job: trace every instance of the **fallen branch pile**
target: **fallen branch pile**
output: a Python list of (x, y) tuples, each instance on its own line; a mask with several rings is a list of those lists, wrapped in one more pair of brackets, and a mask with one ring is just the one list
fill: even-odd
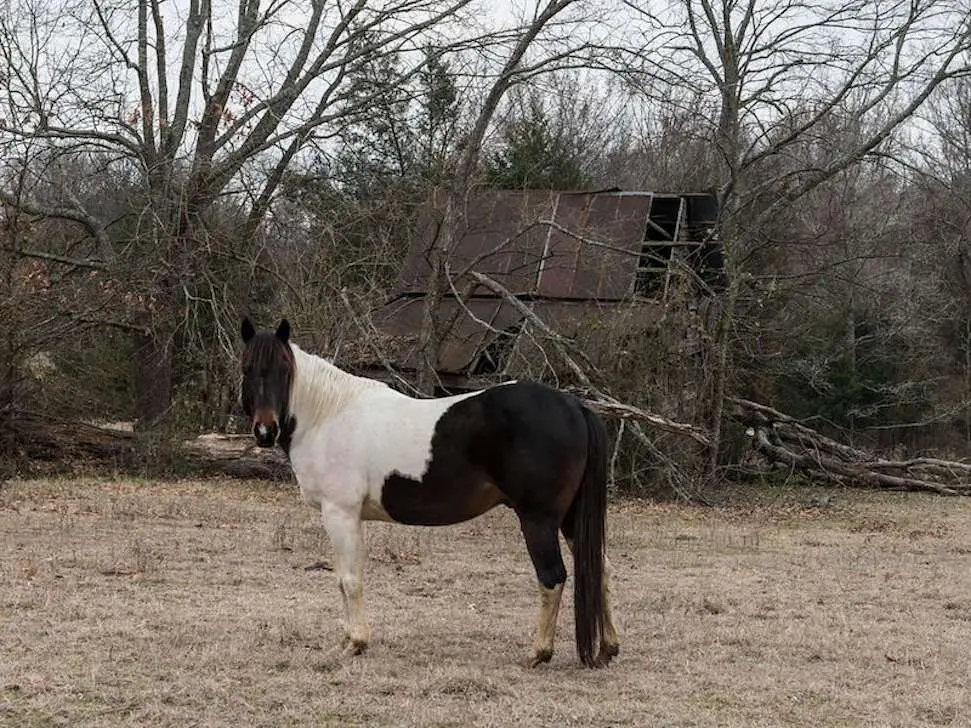
[(602, 394), (600, 398), (584, 398), (584, 404), (602, 416), (624, 420), (631, 420), (641, 422), (653, 429), (690, 438), (702, 446), (710, 447), (711, 443), (709, 434), (702, 429), (693, 425), (676, 421), (647, 411), (637, 407), (619, 402), (613, 398), (605, 399)]
[(945, 495), (971, 495), (971, 464), (932, 458), (918, 458), (906, 460), (889, 460), (878, 458), (863, 450), (845, 445), (825, 436), (772, 408), (745, 399), (728, 398), (736, 406), (735, 418), (749, 429), (755, 450), (770, 461), (845, 485), (861, 485), (891, 490), (929, 491)]

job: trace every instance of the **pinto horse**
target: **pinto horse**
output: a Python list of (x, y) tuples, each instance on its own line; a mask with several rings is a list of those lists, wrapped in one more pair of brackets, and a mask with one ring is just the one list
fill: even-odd
[(575, 559), (574, 596), (577, 653), (584, 666), (604, 666), (618, 653), (619, 643), (610, 607), (609, 564), (605, 554), (607, 465), (605, 428), (599, 418), (574, 397), (534, 382), (506, 383), (476, 392), (435, 399), (415, 399), (374, 380), (352, 375), (290, 342), (290, 325), (285, 319), (273, 331), (258, 332), (247, 318), (242, 322), (242, 403), (260, 447), (280, 445), (287, 454), (305, 500), (319, 509), (334, 551), (344, 611), (344, 652), (357, 655), (365, 650), (371, 635), (363, 605), (363, 569), (366, 556), (362, 520), (379, 520), (422, 526), (448, 525), (472, 519), (501, 504), (514, 509), (539, 583), (540, 609), (531, 666), (551, 660), (555, 629), (566, 573), (558, 536), (561, 531)]

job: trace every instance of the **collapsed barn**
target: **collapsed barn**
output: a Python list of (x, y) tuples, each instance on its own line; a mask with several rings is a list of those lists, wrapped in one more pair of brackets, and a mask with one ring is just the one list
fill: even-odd
[[(714, 232), (719, 210), (716, 196), (710, 193), (674, 194), (613, 190), (590, 192), (504, 191), (489, 190), (470, 198), (464, 211), (463, 228), (446, 261), (452, 285), (435, 309), (442, 336), (435, 365), (440, 384), (438, 394), (465, 391), (511, 376), (549, 377), (552, 372), (540, 335), (531, 323), (533, 315), (559, 334), (597, 351), (625, 349), (624, 341), (645, 331), (674, 309), (683, 314), (674, 336), (678, 356), (697, 352), (712, 318), (713, 294), (724, 288), (725, 276), (721, 248)], [(419, 365), (418, 335), (431, 272), (430, 253), (438, 234), (436, 208), (430, 206), (401, 270), (393, 298), (373, 315), (379, 341), (366, 349), (351, 364), (359, 373), (393, 382), (388, 365), (406, 379), (414, 377)], [(499, 285), (493, 287), (468, 282), (473, 270)], [(383, 362), (373, 356), (374, 350), (383, 352)]]

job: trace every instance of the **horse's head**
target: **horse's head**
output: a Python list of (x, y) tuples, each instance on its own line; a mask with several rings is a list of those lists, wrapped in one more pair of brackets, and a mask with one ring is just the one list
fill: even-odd
[(241, 356), (242, 376), (242, 405), (245, 413), (251, 420), (253, 432), (258, 444), (263, 447), (271, 447), (276, 444), (282, 429), (288, 425), (290, 388), (293, 380), (295, 365), (293, 353), (289, 345), (290, 326), (286, 319), (281, 321), (275, 333), (257, 331), (247, 317), (242, 323), (241, 332), (245, 347)]

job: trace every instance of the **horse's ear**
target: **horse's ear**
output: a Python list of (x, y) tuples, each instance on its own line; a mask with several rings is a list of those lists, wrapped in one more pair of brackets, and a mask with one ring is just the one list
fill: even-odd
[(255, 328), (247, 316), (242, 320), (241, 331), (242, 338), (244, 343), (247, 343), (255, 336), (256, 332)]
[(276, 335), (282, 342), (287, 343), (290, 336), (290, 325), (287, 319), (283, 318), (281, 321), (276, 331)]

